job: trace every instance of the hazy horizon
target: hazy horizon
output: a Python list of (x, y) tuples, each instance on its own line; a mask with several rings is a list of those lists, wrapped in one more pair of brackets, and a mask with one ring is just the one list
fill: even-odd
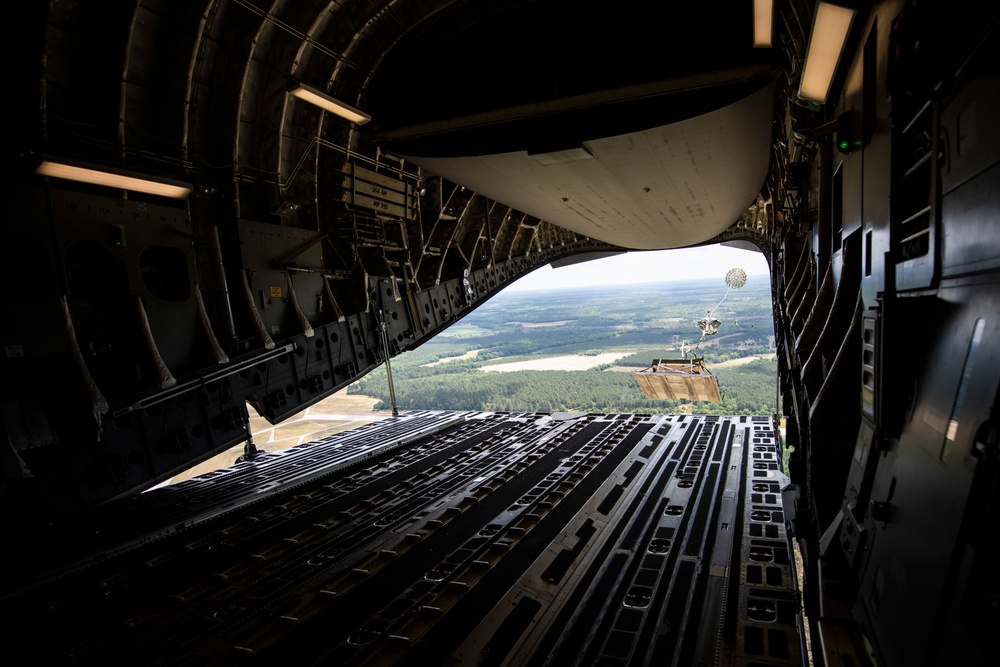
[(546, 265), (522, 277), (503, 290), (511, 292), (553, 290), (578, 287), (592, 287), (671, 282), (687, 280), (717, 278), (723, 286), (726, 273), (733, 268), (741, 268), (750, 276), (769, 276), (770, 271), (764, 253), (717, 245), (699, 247), (651, 251), (635, 251), (554, 269), (550, 265)]

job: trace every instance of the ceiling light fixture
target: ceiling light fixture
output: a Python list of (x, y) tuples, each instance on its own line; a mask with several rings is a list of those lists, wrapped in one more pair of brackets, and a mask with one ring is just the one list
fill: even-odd
[(773, 4), (773, 0), (754, 0), (754, 48), (768, 48), (772, 46)]
[(296, 83), (289, 93), (294, 96), (359, 125), (365, 124), (371, 120), (371, 116), (316, 89), (301, 83)]
[(51, 161), (45, 160), (36, 170), (37, 174), (63, 179), (178, 199), (184, 199), (192, 192), (193, 186), (184, 182), (146, 176), (125, 170), (109, 167), (98, 168), (69, 163), (65, 161)]
[(838, 63), (847, 40), (856, 10), (831, 4), (826, 2), (819, 2), (815, 14), (798, 95), (801, 98), (822, 104), (826, 101)]

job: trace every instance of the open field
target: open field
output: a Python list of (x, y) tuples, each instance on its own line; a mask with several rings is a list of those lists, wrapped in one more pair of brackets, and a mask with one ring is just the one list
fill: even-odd
[[(744, 334), (738, 333), (733, 333), (726, 335), (719, 335), (708, 337), (700, 341), (700, 347), (704, 348), (715, 347), (722, 345), (723, 341), (729, 341), (740, 337)], [(698, 344), (698, 338), (696, 337), (692, 339), (692, 344)], [(725, 323), (720, 329), (721, 330), (725, 327)]]
[(525, 328), (539, 328), (561, 326), (576, 321), (574, 320), (558, 320), (560, 321), (542, 322), (530, 322), (514, 321), (508, 322), (508, 324), (519, 325)]
[(487, 336), (493, 333), (491, 330), (479, 327), (473, 324), (465, 323), (460, 323), (451, 326), (437, 335), (441, 338), (467, 338), (481, 336)]
[(446, 357), (433, 362), (421, 365), (424, 367), (435, 367), (446, 363), (473, 358), (477, 357), (481, 350), (471, 350), (461, 355), (457, 356)]
[(632, 353), (632, 350), (600, 354), (591, 356), (585, 355), (566, 355), (482, 366), (479, 370), (484, 371), (509, 372), (526, 370), (543, 371), (553, 370), (584, 371), (606, 363), (612, 363), (622, 357)]
[(776, 355), (772, 353), (738, 358), (712, 364), (712, 368), (720, 368), (743, 365), (759, 359), (772, 362), (776, 360)]

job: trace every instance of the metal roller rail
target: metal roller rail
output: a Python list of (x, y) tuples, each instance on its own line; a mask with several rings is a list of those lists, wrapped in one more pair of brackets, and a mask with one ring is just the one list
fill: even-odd
[[(396, 537), (400, 530), (412, 529), (414, 523), (434, 512), (440, 513), (441, 499), (453, 497), (470, 479), (484, 475), (515, 476), (515, 468), (545, 443), (525, 442), (515, 456), (508, 452), (512, 438), (509, 428), (501, 426), (491, 433), (480, 425), (472, 437), (460, 439), (462, 451), (448, 450), (446, 459), (425, 459), (423, 470), (390, 486), (386, 483), (376, 484), (379, 470), (362, 469), (347, 479), (348, 485), (329, 494), (331, 502), (350, 500), (329, 508), (331, 518), (321, 523), (303, 522), (304, 531), (253, 556), (261, 561), (267, 561), (266, 567), (252, 568), (245, 562), (222, 574), (228, 577), (239, 574), (250, 580), (251, 584), (240, 588), (238, 597), (230, 602), (237, 607), (255, 607), (254, 618), (240, 615), (240, 625), (250, 627), (242, 632), (255, 647), (265, 645), (270, 633), (252, 622), (263, 617), (265, 625), (270, 622), (264, 613), (272, 602), (289, 607), (288, 596), (302, 588), (312, 608), (310, 591), (344, 579), (351, 581), (372, 559), (372, 550), (385, 554), (386, 548), (373, 546)], [(212, 628), (213, 644), (220, 638), (240, 634), (233, 623)], [(287, 619), (292, 612), (303, 617), (307, 612), (301, 609), (282, 615)], [(379, 467), (384, 470), (392, 468), (397, 462), (389, 461)], [(274, 581), (287, 581), (287, 586), (276, 590)], [(459, 440), (456, 433), (448, 440)]]
[[(591, 425), (598, 437), (587, 436), (587, 443), (572, 456), (558, 461), (559, 465), (540, 480), (510, 506), (491, 518), (483, 515), (477, 517), (488, 522), (469, 538), (437, 563), (406, 591), (361, 625), (323, 659), (340, 664), (350, 664), (364, 660), (382, 663), (397, 660), (406, 645), (416, 645), (424, 633), (449, 634), (462, 631), (451, 626), (468, 618), (467, 614), (456, 611), (451, 622), (441, 621), (442, 627), (435, 627), (419, 617), (418, 611), (429, 609), (421, 601), (430, 597), (436, 604), (429, 607), (433, 614), (445, 614), (468, 600), (478, 606), (489, 593), (482, 589), (506, 585), (490, 581), (489, 573), (503, 569), (505, 559), (524, 559), (531, 550), (527, 543), (534, 541), (534, 551), (544, 547), (552, 536), (551, 530), (556, 524), (550, 517), (572, 503), (571, 495), (584, 484), (584, 477), (601, 468), (610, 469), (617, 456), (627, 453), (629, 445), (623, 442), (632, 429), (628, 422), (602, 422), (598, 420)], [(436, 656), (422, 654), (412, 659), (425, 664), (435, 661)], [(428, 638), (419, 647), (438, 645), (434, 638)], [(380, 635), (396, 638), (393, 642), (376, 642)], [(537, 533), (546, 533), (540, 540)]]
[[(783, 502), (788, 485), (780, 470), (781, 443), (771, 418), (572, 414), (424, 413), (333, 436), (273, 458), (248, 477), (240, 466), (143, 497), (156, 527), (174, 504), (208, 518), (128, 550), (116, 550), (69, 574), (7, 592), (0, 602), (14, 620), (8, 629), (17, 634), (42, 625), (53, 630), (44, 657), (99, 664), (126, 663), (185, 665), (283, 662), (294, 655), (296, 664), (379, 665), (467, 664), (472, 665), (651, 664), (802, 665), (802, 624), (789, 545), (790, 510)], [(255, 489), (253, 476), (266, 475), (281, 488), (215, 511), (205, 504), (208, 498), (232, 499), (239, 488)]]
[[(138, 559), (131, 568), (118, 568), (110, 578), (100, 580), (101, 586), (120, 586), (143, 592), (135, 603), (143, 607), (121, 620), (127, 626), (136, 628), (129, 639), (121, 634), (112, 648), (114, 655), (162, 651), (157, 640), (182, 636), (185, 646), (237, 616), (232, 610), (253, 608), (257, 615), (267, 609), (267, 600), (277, 597), (295, 581), (281, 578), (300, 561), (316, 559), (318, 554), (331, 551), (330, 543), (347, 544), (351, 541), (338, 534), (337, 526), (350, 520), (350, 508), (362, 503), (372, 508), (365, 526), (372, 529), (381, 506), (371, 499), (387, 492), (404, 473), (385, 474), (392, 468), (418, 470), (467, 456), (467, 447), (506, 429), (502, 420), (466, 422), (445, 434), (436, 434), (421, 446), (399, 453), (315, 490), (279, 496), (257, 503), (254, 513), (244, 513), (237, 522), (192, 532), (187, 540), (167, 552), (160, 551), (154, 560)], [(77, 657), (93, 651), (94, 638), (86, 637), (66, 651)], [(141, 579), (153, 562), (160, 575), (143, 590)], [(204, 616), (214, 619), (205, 624)]]
[[(267, 608), (262, 599), (273, 598), (283, 591), (274, 589), (281, 562), (309, 558), (311, 542), (303, 539), (303, 533), (311, 531), (328, 541), (337, 541), (337, 530), (318, 530), (350, 519), (350, 509), (360, 503), (371, 505), (370, 516), (361, 516), (359, 522), (370, 528), (383, 504), (372, 501), (401, 480), (425, 474), (421, 469), (439, 468), (434, 477), (448, 478), (455, 471), (440, 464), (470, 457), (478, 442), (490, 438), (493, 433), (510, 431), (510, 416), (475, 415), (451, 431), (431, 437), (336, 482), (257, 503), (252, 513), (244, 512), (229, 523), (215, 524), (186, 532), (173, 548), (158, 547), (153, 558), (139, 553), (131, 565), (110, 564), (89, 575), (103, 588), (131, 588), (142, 608), (122, 619), (124, 624), (135, 629), (133, 640), (126, 641), (123, 633), (118, 633), (115, 651), (126, 653), (135, 644), (138, 652), (157, 645), (154, 638), (182, 634), (188, 643), (208, 628), (217, 629), (219, 618), (228, 618), (232, 609), (253, 604), (256, 614)], [(85, 655), (105, 640), (82, 632), (80, 641), (66, 650), (73, 655)], [(159, 575), (143, 589), (140, 582), (154, 566)], [(216, 608), (208, 615), (214, 620), (207, 624), (200, 620), (199, 608)], [(54, 608), (68, 607), (70, 600), (57, 600)], [(321, 544), (311, 549), (317, 553), (331, 550)], [(271, 587), (271, 593), (255, 595), (253, 591)], [(67, 643), (76, 633), (71, 627), (66, 634)], [(326, 568), (312, 567), (313, 572)], [(144, 635), (143, 626), (151, 636)]]
[[(20, 530), (15, 526), (10, 527), (11, 538), (26, 545), (18, 563), (9, 563), (30, 575), (30, 581), (36, 585), (149, 543), (188, 529), (233, 511), (351, 466), (359, 464), (469, 419), (469, 413), (418, 411), (385, 422), (366, 425), (281, 452), (265, 454), (252, 462), (240, 463), (173, 486), (167, 486), (97, 509), (86, 515)], [(73, 542), (76, 550), (47, 549), (46, 545), (55, 540)]]
[[(510, 493), (510, 489), (522, 483), (533, 464), (578, 432), (590, 418), (583, 418), (563, 423), (561, 428), (549, 433), (544, 425), (518, 433), (504, 444), (501, 451), (495, 452), (493, 466), (467, 471), (450, 471), (442, 469), (438, 474), (456, 480), (443, 493), (430, 495), (431, 503), (426, 510), (414, 516), (405, 535), (372, 546), (367, 553), (358, 554), (350, 569), (345, 568), (320, 588), (305, 592), (304, 604), (296, 605), (275, 622), (269, 622), (265, 626), (249, 628), (242, 635), (233, 639), (240, 650), (257, 654), (284, 639), (289, 630), (288, 619), (294, 618), (300, 646), (310, 640), (301, 636), (310, 631), (301, 629), (308, 624), (325, 626), (330, 616), (337, 617), (337, 626), (349, 627), (338, 617), (344, 613), (355, 619), (366, 606), (383, 596), (385, 592), (369, 590), (371, 580), (398, 559), (414, 559), (410, 549), (419, 544), (423, 538), (437, 532), (444, 534), (454, 527), (454, 519), (466, 509), (500, 489)], [(330, 641), (330, 629), (321, 627), (322, 641)], [(418, 549), (416, 555), (421, 560), (427, 556)], [(492, 483), (488, 486), (483, 484), (488, 480)]]

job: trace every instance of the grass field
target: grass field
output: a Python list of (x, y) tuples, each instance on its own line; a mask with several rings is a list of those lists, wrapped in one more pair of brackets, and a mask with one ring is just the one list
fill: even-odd
[(567, 355), (548, 357), (522, 361), (484, 365), (478, 370), (490, 372), (511, 372), (524, 370), (547, 371), (552, 370), (575, 371), (584, 371), (606, 363), (611, 363), (633, 352), (633, 350), (619, 352), (605, 353), (594, 355)]

